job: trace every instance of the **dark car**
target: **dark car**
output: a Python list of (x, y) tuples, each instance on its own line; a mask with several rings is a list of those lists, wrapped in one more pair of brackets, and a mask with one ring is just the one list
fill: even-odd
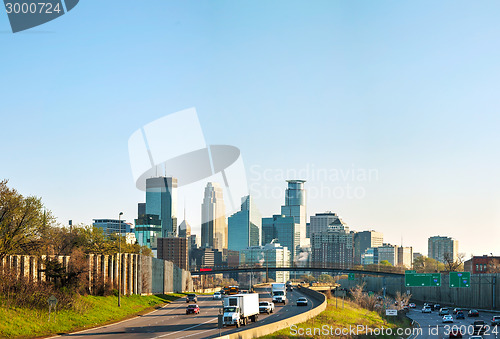
[(449, 334), (449, 338), (462, 338), (462, 334), (460, 330), (456, 328), (452, 328)]
[(486, 329), (486, 325), (485, 321), (481, 320), (475, 320), (473, 324), (474, 334), (477, 335), (481, 335), (485, 333)]
[(500, 325), (500, 316), (494, 316), (492, 317), (491, 326), (495, 326)]
[(465, 311), (465, 309), (461, 308), (454, 308), (453, 310), (453, 314), (456, 314), (461, 311)]
[(468, 316), (469, 317), (479, 317), (479, 312), (477, 310), (473, 309), (471, 309), (470, 311), (469, 309)]
[(441, 305), (439, 304), (434, 304), (432, 307), (435, 312), (437, 310), (438, 312), (441, 308)]
[(193, 302), (197, 303), (197, 298), (196, 294), (188, 294), (186, 298), (186, 303)]
[(465, 315), (464, 312), (460, 311), (459, 310), (456, 314), (456, 319), (465, 319)]
[(186, 309), (186, 314), (191, 314), (191, 313), (195, 314), (199, 314), (200, 313), (200, 309), (198, 305), (196, 304), (190, 304), (192, 305), (188, 305)]

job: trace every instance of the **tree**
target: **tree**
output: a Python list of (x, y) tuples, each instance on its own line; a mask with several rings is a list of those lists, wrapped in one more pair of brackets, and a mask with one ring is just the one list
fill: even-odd
[(0, 260), (8, 255), (30, 253), (40, 247), (42, 237), (47, 228), (53, 223), (53, 218), (50, 212), (46, 212), (40, 198), (32, 196), (24, 197), (14, 189), (7, 187), (7, 179), (0, 182)]
[(454, 260), (453, 256), (449, 253), (445, 253), (444, 258), (444, 262), (445, 270), (448, 271), (462, 271), (463, 269), (463, 264), (465, 256), (465, 253), (459, 253), (456, 260)]
[(444, 264), (434, 259), (424, 256), (419, 256), (414, 260), (413, 265), (414, 270), (419, 271), (417, 272), (427, 273), (444, 271), (446, 269), (445, 268)]
[(303, 275), (301, 276), (301, 280), (307, 282), (311, 282), (316, 280), (315, 277), (309, 274), (307, 275)]
[(380, 265), (385, 266), (393, 266), (390, 262), (386, 260), (382, 260), (381, 262), (380, 260)]
[(324, 283), (333, 283), (334, 281), (333, 277), (327, 274), (321, 274), (318, 279), (319, 282)]

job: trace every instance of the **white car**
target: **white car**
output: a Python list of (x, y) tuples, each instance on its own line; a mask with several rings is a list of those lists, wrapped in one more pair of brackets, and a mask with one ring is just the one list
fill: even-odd
[(220, 292), (215, 292), (213, 295), (213, 300), (221, 300), (222, 298), (222, 296)]
[(422, 309), (422, 313), (432, 313), (432, 310), (430, 306), (424, 306)]
[(307, 298), (303, 297), (301, 297), (297, 299), (296, 304), (298, 306), (307, 306), (308, 302)]
[(448, 315), (444, 315), (442, 319), (442, 322), (445, 323), (453, 323), (453, 319), (452, 315), (446, 314)]
[(261, 313), (265, 313), (269, 314), (274, 312), (274, 303), (266, 301), (262, 301), (260, 302), (259, 303), (259, 312)]

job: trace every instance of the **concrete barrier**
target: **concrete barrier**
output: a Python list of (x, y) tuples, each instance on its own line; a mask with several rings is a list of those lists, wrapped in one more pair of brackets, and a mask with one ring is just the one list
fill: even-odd
[(288, 328), (292, 325), (304, 322), (316, 316), (325, 310), (327, 305), (327, 300), (325, 295), (319, 292), (305, 288), (301, 288), (300, 291), (310, 297), (321, 301), (320, 305), (306, 312), (296, 315), (292, 317), (275, 322), (266, 325), (260, 326), (246, 330), (219, 337), (217, 339), (241, 339), (256, 338), (273, 333), (282, 329)]

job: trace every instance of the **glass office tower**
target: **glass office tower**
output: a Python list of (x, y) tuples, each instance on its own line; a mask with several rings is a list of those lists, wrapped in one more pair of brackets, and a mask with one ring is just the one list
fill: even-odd
[(256, 246), (260, 245), (262, 220), (260, 213), (256, 207), (251, 196), (246, 196), (242, 198), (241, 211), (235, 213), (228, 218), (228, 249), (231, 250), (240, 251), (250, 246)]
[[(307, 218), (306, 209), (306, 193), (304, 187), (305, 180), (287, 180), (288, 186), (285, 192), (285, 205), (281, 207), (281, 214), (285, 216), (294, 218), (295, 223), (299, 225), (299, 237), (300, 246), (309, 246), (309, 240), (306, 236), (306, 223)], [(279, 243), (283, 243), (281, 239)]]
[(161, 223), (161, 237), (175, 237), (177, 234), (177, 218), (176, 214), (177, 206), (177, 179), (170, 177), (157, 177), (146, 179), (146, 215), (157, 215)]

